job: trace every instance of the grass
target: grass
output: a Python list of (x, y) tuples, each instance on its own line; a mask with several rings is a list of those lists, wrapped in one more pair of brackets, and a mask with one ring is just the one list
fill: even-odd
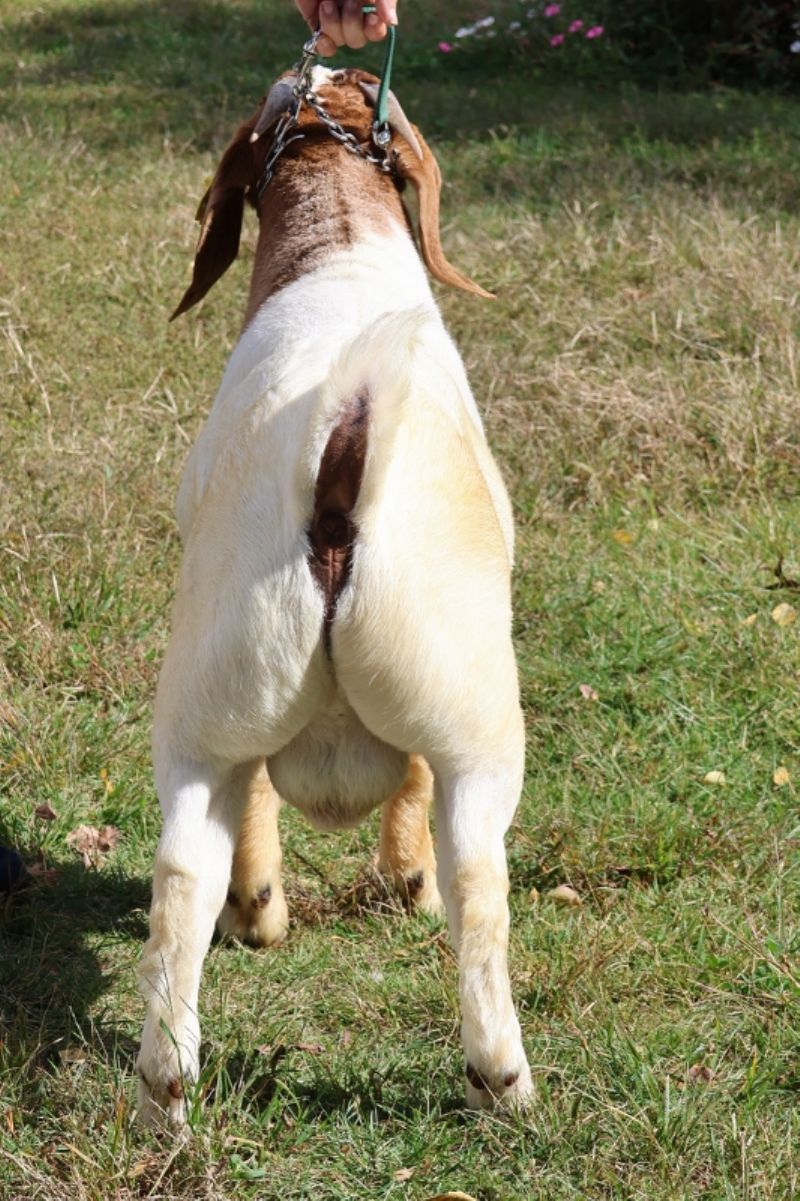
[[(798, 629), (770, 618), (778, 602), (798, 603), (773, 572), (782, 555), (785, 581), (800, 576), (800, 415), (797, 397), (797, 101), (729, 92), (684, 95), (457, 72), (428, 49), (452, 14), (409, 6), (395, 87), (431, 138), (445, 170), (444, 239), (453, 262), (499, 292), (495, 306), (441, 295), (514, 496), (518, 525), (515, 629), (529, 732), (529, 771), (510, 846), (513, 984), (539, 1095), (527, 1120), (464, 1113), (454, 963), (441, 927), (406, 916), (368, 882), (377, 824), (322, 839), (288, 811), (283, 821), (292, 936), (274, 955), (218, 945), (209, 953), (203, 991), (205, 1101), (186, 1143), (160, 1144), (133, 1125), (134, 1060), (143, 1007), (134, 988), (159, 821), (149, 770), (149, 714), (179, 550), (171, 511), (179, 470), (237, 333), (253, 228), (238, 265), (192, 317), (170, 327), (164, 319), (188, 280), (193, 208), (231, 127), (296, 50), (300, 30), (277, 3), (2, 1), (2, 76), (8, 101), (1, 130), (0, 277), (2, 472), (0, 476), (0, 838), (41, 872), (4, 910), (0, 932), (0, 1194), (10, 1199), (425, 1198), (452, 1187), (485, 1201), (549, 1198), (787, 1198), (797, 1195), (800, 1090)], [(65, 837), (83, 822), (120, 828), (120, 847), (88, 871)], [(544, 895), (561, 882), (582, 894), (580, 909), (557, 909)]]

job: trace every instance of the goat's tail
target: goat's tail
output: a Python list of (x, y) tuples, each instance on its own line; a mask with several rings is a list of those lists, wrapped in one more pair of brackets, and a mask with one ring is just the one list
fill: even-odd
[(341, 351), (320, 390), (314, 423), (303, 468), (309, 482), (316, 482), (328, 441), (343, 412), (351, 407), (356, 395), (366, 399), (368, 414), (370, 459), (389, 457), (382, 455), (376, 441), (391, 437), (412, 391), (415, 356), (427, 328), (439, 316), (428, 307), (419, 307), (381, 316)]
[(426, 327), (439, 318), (429, 309), (419, 308), (381, 317), (342, 352), (320, 391), (316, 425), (312, 431), (305, 463), (306, 488), (313, 492), (313, 511), (308, 528), (310, 569), (325, 597), (324, 637), (327, 645), (338, 598), (349, 576), (357, 531), (353, 513), (357, 504), (377, 495), (391, 458), (392, 444), (412, 393), (417, 391), (414, 380)]

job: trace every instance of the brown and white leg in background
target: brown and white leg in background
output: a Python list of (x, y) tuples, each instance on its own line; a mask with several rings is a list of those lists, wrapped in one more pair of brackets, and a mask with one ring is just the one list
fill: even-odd
[(411, 755), (407, 777), (401, 789), (385, 803), (382, 810), (378, 867), (380, 872), (391, 880), (400, 895), (414, 908), (426, 913), (435, 914), (443, 912), (443, 904), (437, 887), (436, 862), (429, 826), (429, 812), (433, 794), (433, 776), (424, 758), (419, 755)]
[(276, 945), (284, 939), (288, 930), (288, 911), (281, 879), (282, 858), (278, 828), (278, 817), (281, 801), (270, 780), (264, 760), (258, 760), (247, 766), (250, 776), (242, 781), (247, 793), (245, 809), (233, 859), (230, 882), (225, 903), (217, 919), (217, 926), (220, 933), (256, 947)]
[(180, 1126), (185, 1120), (185, 1091), (197, 1078), (200, 1035), (197, 1004), (202, 967), (228, 883), (234, 845), (245, 799), (238, 777), (238, 770), (207, 763), (194, 763), (168, 754), (155, 756), (156, 782), (164, 822), (155, 860), (149, 939), (145, 946), (139, 970), (140, 987), (148, 1005), (138, 1062), (140, 1118), (149, 1125), (160, 1126), (165, 1120)]
[(521, 1105), (531, 1093), (531, 1077), (513, 1004), (507, 962), (509, 915), (507, 902), (508, 878), (503, 840), (518, 800), (520, 773), (499, 771), (437, 773), (436, 806), (440, 885), (447, 910), (451, 938), (458, 955), (463, 1044), (467, 1079), (466, 1098), (468, 1108)]

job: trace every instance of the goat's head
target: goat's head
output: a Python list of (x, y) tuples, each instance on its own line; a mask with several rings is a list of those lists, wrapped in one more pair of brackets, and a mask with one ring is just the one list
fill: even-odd
[[(192, 282), (172, 316), (177, 317), (199, 301), (228, 268), (238, 254), (245, 199), (264, 214), (269, 210), (271, 187), (266, 188), (257, 204), (257, 189), (271, 145), (276, 124), (291, 102), (295, 75), (289, 71), (272, 88), (250, 119), (240, 126), (223, 155), (213, 179), (198, 208), (197, 219), (201, 224)], [(418, 199), (420, 251), (430, 273), (442, 282), (491, 299), (491, 294), (456, 270), (443, 255), (439, 234), (439, 212), (441, 177), (437, 162), (418, 129), (409, 122), (393, 93), (389, 93), (389, 122), (392, 140), (387, 148), (394, 165), (394, 175), (382, 177), (382, 187), (402, 190), (407, 180), (415, 188)], [(374, 76), (357, 69), (331, 70), (315, 67), (312, 85), (316, 95), (329, 115), (366, 147), (370, 141), (378, 84)], [(305, 104), (300, 111), (297, 129), (305, 137), (289, 145), (277, 164), (277, 172), (290, 169), (289, 163), (314, 155), (314, 148), (324, 144), (328, 153), (335, 144), (319, 117)]]

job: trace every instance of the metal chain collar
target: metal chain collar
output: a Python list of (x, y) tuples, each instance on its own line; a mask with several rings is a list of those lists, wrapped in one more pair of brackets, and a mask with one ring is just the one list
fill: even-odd
[(387, 148), (391, 137), (391, 132), (387, 124), (376, 120), (373, 125), (372, 139), (377, 148), (377, 154), (361, 145), (355, 136), (332, 118), (315, 95), (310, 85), (312, 69), (317, 55), (316, 46), (322, 31), (317, 30), (304, 45), (301, 58), (294, 68), (297, 73), (297, 80), (293, 88), (293, 99), (288, 109), (282, 115), (277, 123), (271, 147), (255, 192), (258, 203), (274, 175), (276, 162), (291, 143), (304, 137), (303, 133), (291, 133), (297, 124), (301, 107), (305, 104), (312, 109), (334, 139), (351, 152), (373, 164), (384, 173), (390, 174), (394, 168)]

